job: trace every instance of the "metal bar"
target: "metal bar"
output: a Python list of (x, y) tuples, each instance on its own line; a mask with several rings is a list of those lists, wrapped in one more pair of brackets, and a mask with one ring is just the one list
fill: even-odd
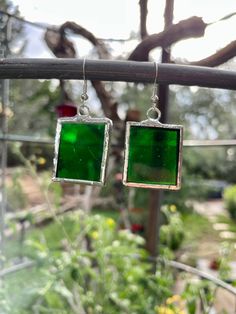
[(210, 281), (217, 285), (218, 286), (223, 288), (230, 292), (236, 296), (236, 288), (235, 288), (231, 285), (226, 283), (223, 281), (205, 272), (199, 270), (188, 265), (178, 262), (165, 260), (164, 263), (169, 266), (182, 270), (186, 272), (194, 274), (200, 277)]
[(54, 140), (48, 139), (39, 138), (30, 136), (20, 135), (8, 134), (6, 135), (0, 134), (0, 141), (17, 142), (27, 143), (38, 144), (52, 145), (54, 144)]
[[(1, 188), (0, 223), (0, 233), (1, 237), (0, 244), (0, 252), (2, 256), (4, 256), (5, 244), (5, 217), (7, 205), (6, 177), (7, 167), (7, 145), (8, 145), (7, 141), (2, 141), (1, 144)], [(9, 82), (10, 84), (9, 78), (2, 80), (2, 121), (1, 129), (3, 135), (7, 135), (8, 131), (8, 123), (7, 110), (9, 106)], [(2, 29), (3, 33), (3, 37), (2, 37), (0, 45), (3, 46), (3, 56), (8, 57), (10, 51), (9, 48), (9, 43), (11, 39), (11, 35), (12, 27), (10, 17), (8, 17)], [(1, 264), (2, 268), (4, 264), (4, 260), (2, 260)]]
[(228, 146), (236, 146), (236, 139), (227, 139), (223, 140), (184, 140), (183, 143), (184, 147), (207, 147)]
[[(4, 253), (4, 243), (5, 221), (5, 217), (7, 202), (6, 181), (7, 156), (7, 140), (6, 142), (5, 140), (1, 142), (1, 201), (0, 208), (1, 206), (0, 215), (0, 233), (1, 237), (0, 244), (0, 249), (2, 256)], [(2, 99), (2, 132), (4, 137), (7, 134), (8, 130), (8, 121), (6, 113), (7, 108), (9, 105), (9, 80), (7, 79), (2, 82), (3, 86)]]
[(0, 271), (0, 278), (6, 277), (5, 276), (16, 272), (27, 268), (33, 267), (35, 264), (35, 262), (33, 261), (27, 261), (22, 263), (21, 263), (8, 268), (4, 269)]
[[(52, 145), (54, 144), (54, 140), (45, 138), (39, 138), (30, 136), (20, 135), (8, 134), (6, 135), (0, 134), (0, 141), (17, 142), (27, 143), (47, 145)], [(207, 147), (236, 146), (236, 140), (234, 139), (226, 139), (224, 140), (184, 140), (183, 142), (183, 146), (186, 147)], [(113, 146), (117, 147), (117, 144)]]
[[(83, 60), (77, 59), (52, 59), (10, 58), (12, 59), (0, 59), (0, 79), (83, 79)], [(157, 81), (162, 84), (174, 84), (192, 86), (198, 86), (214, 88), (218, 88), (236, 90), (236, 71), (232, 71), (205, 67), (170, 64), (159, 64), (158, 78)], [(119, 81), (153, 83), (155, 76), (154, 62), (117, 61), (103, 60), (86, 60), (86, 76), (88, 80)]]

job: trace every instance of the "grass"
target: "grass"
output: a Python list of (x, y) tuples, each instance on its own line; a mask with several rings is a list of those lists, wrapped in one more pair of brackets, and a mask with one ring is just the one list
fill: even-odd
[(217, 232), (213, 228), (212, 223), (208, 219), (208, 218), (196, 213), (189, 214), (184, 214), (183, 219), (185, 231), (185, 238), (182, 246), (178, 255), (182, 255), (182, 261), (195, 267), (197, 259), (202, 258), (210, 258), (214, 256), (218, 255), (219, 250), (220, 240)]
[(93, 215), (97, 215), (95, 214), (101, 215), (105, 217), (115, 219), (113, 220), (118, 221), (120, 214), (121, 213), (117, 210), (105, 210), (97, 209), (93, 209), (91, 213)]
[(224, 215), (218, 215), (217, 218), (217, 222), (219, 223), (223, 223), (228, 224), (228, 230), (232, 232), (235, 232), (236, 234), (236, 221), (235, 221), (228, 217)]
[(196, 213), (193, 213), (189, 214), (184, 214), (183, 216), (183, 220), (185, 228), (186, 234), (186, 240), (185, 238), (186, 243), (198, 242), (200, 240), (209, 236), (210, 235), (211, 236), (215, 233), (211, 223), (206, 217)]

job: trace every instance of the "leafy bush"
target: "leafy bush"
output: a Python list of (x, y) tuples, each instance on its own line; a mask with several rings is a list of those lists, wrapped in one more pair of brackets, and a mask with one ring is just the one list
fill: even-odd
[(235, 185), (225, 188), (223, 196), (224, 201), (225, 205), (225, 207), (229, 213), (231, 218), (234, 220), (236, 220), (236, 185)]
[(162, 212), (164, 213), (166, 224), (163, 224), (160, 229), (160, 243), (163, 245), (168, 246), (168, 248), (172, 250), (176, 250), (179, 249), (179, 248), (182, 243), (184, 239), (184, 229), (183, 222), (181, 216), (181, 215), (177, 210), (175, 205), (171, 205), (169, 206), (165, 206), (162, 208)]
[(57, 249), (49, 248), (46, 240), (29, 240), (28, 244), (31, 248), (31, 257), (39, 261), (39, 266), (47, 280), (44, 286), (37, 290), (34, 295), (34, 299), (28, 311), (38, 311), (38, 313), (48, 313), (48, 309), (62, 313), (87, 313), (91, 314), (104, 313), (134, 313), (139, 314), (150, 313), (156, 313), (156, 307), (164, 302), (172, 294), (171, 289), (173, 285), (173, 273), (165, 266), (159, 265), (155, 274), (151, 271), (152, 265), (147, 260), (147, 252), (143, 249), (144, 239), (126, 230), (117, 231), (116, 224), (113, 219), (99, 216), (86, 216), (83, 212), (66, 215), (67, 224), (70, 219), (70, 229), (76, 231), (77, 235), (73, 240), (69, 238), (63, 223), (60, 228), (65, 237)]

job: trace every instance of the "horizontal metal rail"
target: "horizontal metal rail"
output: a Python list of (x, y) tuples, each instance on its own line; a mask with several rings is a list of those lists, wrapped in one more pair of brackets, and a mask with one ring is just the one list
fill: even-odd
[(173, 261), (165, 261), (166, 264), (171, 267), (190, 273), (214, 283), (217, 286), (227, 290), (228, 291), (236, 296), (236, 288), (229, 284), (214, 276), (210, 274), (197, 269), (185, 264), (179, 262)]
[(31, 267), (35, 266), (35, 262), (30, 260), (28, 261), (26, 261), (22, 263), (14, 265), (8, 268), (4, 269), (0, 271), (0, 278), (5, 277), (7, 275), (17, 272), (21, 270), (23, 270), (27, 268), (31, 268)]
[(236, 146), (236, 139), (227, 139), (225, 140), (185, 140), (183, 141), (183, 145), (186, 147), (204, 147), (227, 146)]
[(50, 145), (54, 144), (54, 140), (50, 139), (35, 137), (23, 135), (8, 134), (6, 135), (0, 134), (0, 141), (15, 142), (29, 143), (36, 144), (43, 144)]
[[(215, 285), (224, 289), (236, 296), (236, 288), (231, 285), (212, 275), (208, 273), (202, 271), (198, 269), (182, 263), (175, 261), (171, 260), (157, 259), (149, 256), (148, 261), (156, 262), (160, 262), (164, 264), (165, 265), (172, 267), (181, 271), (187, 272), (214, 283)], [(19, 271), (36, 266), (36, 263), (32, 260), (28, 260), (28, 261), (18, 264), (2, 270), (0, 272), (0, 279), (6, 276)], [(133, 256), (136, 257), (141, 258), (138, 256)], [(124, 257), (126, 256), (128, 255), (124, 255)]]
[[(67, 59), (63, 58), (59, 59), (53, 58), (49, 59), (15, 58), (0, 59), (0, 79), (83, 79), (83, 60), (79, 59)], [(163, 84), (172, 84), (227, 89), (236, 90), (236, 71), (232, 71), (205, 67), (170, 64), (159, 64), (157, 82)], [(134, 82), (153, 83), (155, 78), (155, 68), (153, 62), (118, 61), (102, 60), (86, 60), (86, 78), (90, 80), (115, 81)]]
[[(16, 142), (29, 143), (35, 144), (52, 145), (54, 144), (54, 140), (45, 138), (40, 138), (36, 137), (10, 134), (4, 136), (0, 133), (0, 141)], [(183, 146), (186, 147), (203, 147), (232, 146), (236, 146), (236, 139), (228, 139), (226, 140), (184, 140), (183, 142)]]

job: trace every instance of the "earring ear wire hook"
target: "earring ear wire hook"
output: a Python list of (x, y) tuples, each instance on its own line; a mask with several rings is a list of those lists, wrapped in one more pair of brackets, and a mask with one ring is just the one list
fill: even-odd
[(84, 58), (83, 61), (82, 69), (83, 71), (83, 91), (80, 97), (82, 104), (79, 105), (78, 110), (78, 117), (84, 116), (85, 118), (90, 117), (90, 112), (89, 107), (84, 103), (88, 100), (87, 87), (86, 70), (86, 58)]
[(87, 100), (88, 100), (87, 90), (87, 86), (86, 71), (86, 58), (84, 58), (83, 61), (83, 92), (81, 96), (81, 100), (83, 103)]
[(153, 92), (151, 98), (151, 100), (153, 104), (153, 106), (156, 106), (158, 103), (159, 99), (157, 93), (157, 85), (158, 69), (158, 63), (156, 62), (154, 62), (155, 68), (155, 76), (153, 88)]
[[(151, 108), (148, 109), (146, 114), (149, 121), (152, 121), (159, 122), (159, 121), (161, 117), (161, 112), (157, 106), (159, 101), (159, 98), (157, 93), (158, 91), (157, 81), (158, 73), (158, 63), (156, 62), (154, 62), (155, 68), (155, 75), (153, 87), (153, 92), (151, 98), (152, 105)], [(156, 116), (156, 118), (153, 118), (152, 115), (155, 114)]]

